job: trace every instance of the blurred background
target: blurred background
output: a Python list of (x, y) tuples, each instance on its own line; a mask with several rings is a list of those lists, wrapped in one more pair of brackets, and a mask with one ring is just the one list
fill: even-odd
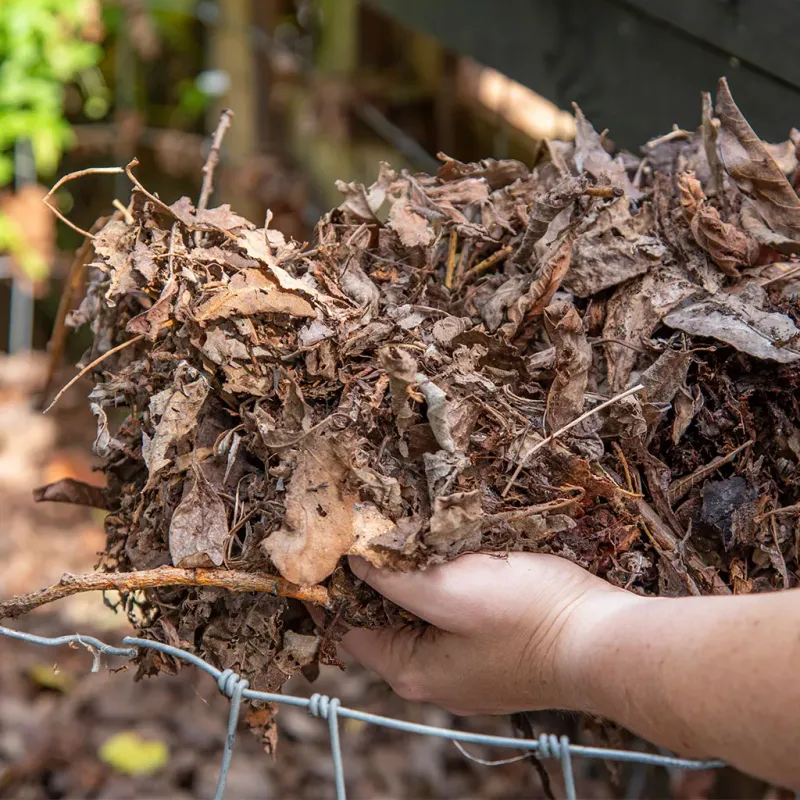
[[(60, 176), (89, 168), (122, 165), (137, 157), (141, 182), (168, 202), (199, 193), (202, 170), (221, 108), (233, 108), (236, 117), (225, 139), (212, 205), (225, 202), (256, 222), (272, 211), (272, 225), (302, 241), (310, 238), (316, 218), (340, 200), (334, 180), (372, 182), (380, 162), (432, 173), (439, 150), (462, 160), (513, 157), (532, 165), (543, 153), (543, 140), (574, 137), (573, 99), (600, 131), (611, 126), (610, 142), (632, 149), (676, 124), (693, 129), (699, 120), (700, 93), (728, 73), (741, 108), (765, 138), (783, 139), (799, 106), (800, 65), (767, 36), (765, 5), (776, 5), (787, 40), (800, 34), (800, 13), (784, 2), (620, 0), (362, 0), (1, 0), (0, 5), (0, 596), (28, 592), (58, 580), (62, 573), (90, 571), (104, 540), (102, 514), (79, 507), (32, 503), (32, 488), (68, 476), (95, 483), (91, 450), (95, 428), (81, 383), (68, 392), (50, 416), (34, 407), (49, 370), (45, 350), (81, 234), (58, 222), (41, 200)], [(0, 797), (211, 797), (224, 735), (226, 701), (193, 672), (136, 685), (129, 673), (89, 675), (85, 652), (51, 653), (0, 638)], [(448, 742), (420, 739), (348, 723), (342, 732), (348, 782), (353, 797), (543, 797), (540, 781), (528, 761), (493, 769), (467, 761)], [(234, 756), (229, 797), (333, 797), (325, 726), (290, 710), (281, 712), (281, 738), (274, 761), (263, 753), (263, 744), (244, 734)], [(437, 709), (406, 705), (373, 677), (352, 669), (325, 672), (315, 690), (340, 696), (345, 704), (421, 722), (508, 734), (507, 719), (457, 720)], [(639, 770), (611, 774), (602, 763), (577, 764), (582, 797), (606, 797), (613, 786), (630, 798), (670, 791), (677, 797), (703, 796), (712, 779), (703, 773), (672, 777)], [(50, 634), (80, 631), (119, 640), (128, 624), (91, 595), (79, 595), (18, 622), (27, 631)], [(129, 198), (125, 176), (92, 174), (62, 185), (51, 198), (59, 211), (84, 230)], [(78, 333), (69, 338), (53, 387), (67, 383), (88, 341)], [(739, 780), (735, 796), (750, 796)], [(474, 750), (486, 759), (505, 755)], [(309, 694), (307, 684), (289, 689)]]

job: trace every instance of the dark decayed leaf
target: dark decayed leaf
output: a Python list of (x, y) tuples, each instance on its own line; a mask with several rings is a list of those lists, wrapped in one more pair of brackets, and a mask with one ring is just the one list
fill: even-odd
[(70, 504), (87, 506), (106, 510), (110, 509), (110, 501), (106, 491), (103, 487), (95, 486), (73, 478), (65, 478), (35, 489), (33, 495), (34, 502), (58, 502)]
[(558, 302), (546, 307), (544, 314), (545, 327), (555, 348), (555, 376), (548, 393), (545, 415), (545, 428), (548, 433), (555, 432), (577, 417), (583, 412), (584, 400), (592, 358), (591, 349), (584, 332), (582, 322), (574, 306), (566, 302)]

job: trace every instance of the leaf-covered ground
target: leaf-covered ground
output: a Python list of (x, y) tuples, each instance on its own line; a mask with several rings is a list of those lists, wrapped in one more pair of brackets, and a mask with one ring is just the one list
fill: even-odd
[[(86, 364), (118, 348), (94, 367), (90, 405), (97, 419), (96, 451), (104, 461), (107, 546), (100, 565), (105, 572), (150, 570), (165, 566), (273, 574), (302, 587), (324, 585), (329, 599), (326, 622), (318, 627), (298, 598), (206, 588), (165, 588), (124, 594), (123, 605), (144, 635), (192, 649), (218, 666), (242, 672), (256, 688), (277, 689), (299, 669), (312, 678), (320, 663), (336, 663), (336, 624), (389, 625), (408, 619), (352, 577), (342, 556), (352, 552), (391, 569), (419, 569), (473, 550), (555, 552), (634, 592), (667, 595), (768, 591), (797, 585), (800, 487), (800, 362), (798, 133), (781, 145), (765, 144), (754, 134), (721, 81), (714, 108), (706, 96), (698, 132), (674, 131), (632, 153), (613, 154), (578, 109), (575, 143), (550, 143), (534, 168), (515, 161), (459, 162), (445, 156), (437, 176), (397, 173), (384, 163), (373, 186), (340, 183), (344, 202), (321, 219), (312, 244), (296, 243), (268, 225), (257, 227), (224, 206), (208, 209), (185, 198), (169, 205), (138, 184), (127, 210), (106, 221), (94, 236), (86, 297), (70, 316), (72, 326), (89, 325), (95, 337)], [(47, 498), (86, 502), (75, 482), (48, 488)], [(167, 659), (153, 655), (140, 664), (143, 672), (176, 669)]]

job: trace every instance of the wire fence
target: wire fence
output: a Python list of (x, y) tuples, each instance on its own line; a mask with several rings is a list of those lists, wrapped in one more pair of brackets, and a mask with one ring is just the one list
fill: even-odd
[(49, 637), (34, 635), (0, 626), (0, 635), (43, 646), (81, 645), (93, 656), (92, 672), (99, 672), (106, 657), (134, 658), (140, 649), (156, 650), (195, 666), (214, 678), (221, 693), (230, 699), (226, 739), (222, 755), (215, 800), (222, 800), (233, 753), (240, 710), (244, 699), (278, 704), (306, 709), (309, 715), (327, 721), (337, 799), (346, 800), (344, 768), (339, 736), (339, 719), (348, 719), (414, 734), (440, 737), (452, 741), (465, 756), (484, 765), (508, 763), (509, 759), (498, 762), (488, 762), (471, 757), (461, 746), (469, 743), (529, 751), (544, 759), (555, 759), (560, 762), (567, 800), (575, 800), (577, 795), (572, 758), (600, 759), (671, 768), (695, 770), (723, 767), (725, 763), (718, 761), (697, 761), (670, 756), (573, 744), (568, 737), (543, 734), (536, 739), (523, 739), (473, 733), (409, 722), (344, 707), (337, 698), (316, 693), (307, 698), (250, 690), (248, 681), (229, 669), (219, 670), (192, 653), (163, 643), (125, 636), (122, 647), (109, 645), (94, 637), (77, 634)]

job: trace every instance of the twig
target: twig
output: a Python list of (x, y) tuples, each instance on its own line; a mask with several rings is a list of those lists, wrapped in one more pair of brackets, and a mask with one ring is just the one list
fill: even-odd
[(445, 278), (445, 286), (448, 290), (452, 288), (454, 274), (456, 262), (456, 251), (458, 239), (457, 231), (454, 228), (450, 233)]
[[(66, 318), (73, 305), (77, 294), (83, 282), (93, 251), (91, 240), (86, 239), (76, 253), (70, 268), (68, 276), (63, 287), (53, 329), (48, 346), (48, 370), (39, 403), (43, 404), (50, 392), (56, 372), (60, 366), (68, 336), (68, 330), (66, 324)], [(92, 228), (99, 229), (107, 220), (102, 218)]]
[[(661, 551), (671, 555), (683, 555), (684, 562), (694, 575), (705, 583), (712, 594), (722, 595), (731, 594), (730, 590), (722, 580), (715, 569), (705, 564), (700, 556), (690, 542), (682, 542), (663, 521), (649, 504), (642, 497), (631, 501), (631, 507), (638, 521), (644, 524), (649, 535)], [(702, 594), (693, 578), (688, 573), (681, 576), (691, 594), (696, 595)]]
[(508, 523), (518, 521), (534, 515), (556, 512), (582, 501), (586, 492), (582, 487), (563, 486), (559, 488), (563, 491), (577, 491), (577, 494), (571, 497), (549, 501), (544, 503), (484, 516), (482, 526), (487, 531), (502, 522)]
[(135, 158), (127, 164), (124, 170), (125, 173), (131, 181), (141, 193), (157, 206), (165, 213), (174, 218), (176, 213), (165, 203), (157, 197), (146, 190), (139, 180), (133, 175), (132, 168), (139, 165), (139, 159)]
[(128, 340), (106, 352), (85, 367), (66, 384), (57, 394), (52, 401), (42, 413), (47, 414), (68, 389), (72, 387), (75, 383), (87, 373), (110, 356), (135, 343), (145, 338), (143, 333), (129, 340)]
[(126, 224), (133, 225), (135, 221), (133, 216), (129, 210), (119, 199), (115, 198), (112, 202), (112, 204), (123, 216)]
[(93, 234), (77, 226), (62, 214), (54, 205), (49, 202), (50, 197), (63, 185), (72, 180), (89, 175), (96, 174), (122, 174), (125, 170), (120, 167), (103, 167), (101, 168), (89, 168), (67, 174), (57, 181), (45, 196), (42, 201), (55, 215), (67, 225), (78, 233), (87, 238), (91, 239), (95, 238)]
[(754, 442), (750, 440), (723, 456), (717, 457), (707, 464), (702, 466), (689, 475), (675, 480), (670, 485), (667, 491), (668, 503), (672, 506), (686, 495), (692, 488), (721, 467), (730, 462), (743, 450), (751, 446)]
[(500, 496), (505, 497), (513, 484), (533, 454), (550, 443), (555, 439), (603, 409), (644, 389), (643, 384), (639, 384), (591, 409), (553, 433), (534, 446), (520, 462), (502, 492)]
[(767, 518), (775, 517), (776, 516), (791, 515), (800, 513), (800, 503), (774, 509), (761, 514), (755, 517), (754, 520), (757, 523), (762, 521)]
[(465, 272), (460, 283), (464, 284), (480, 276), (498, 262), (512, 253), (514, 248), (510, 245), (506, 245), (493, 253)]
[(264, 574), (236, 570), (214, 569), (188, 569), (164, 566), (152, 569), (126, 573), (91, 573), (80, 575), (65, 574), (58, 583), (44, 589), (0, 603), (0, 619), (17, 617), (33, 609), (75, 594), (84, 592), (114, 590), (129, 592), (151, 588), (171, 586), (200, 586), (221, 588), (234, 592), (260, 592), (302, 600), (323, 607), (330, 607), (330, 599), (327, 589), (320, 585), (302, 587), (291, 583), (282, 578)]
[(212, 138), (212, 144), (206, 161), (202, 169), (203, 175), (202, 186), (197, 208), (198, 213), (204, 211), (207, 207), (209, 199), (213, 191), (213, 175), (219, 160), (219, 153), (224, 136), (232, 121), (234, 114), (232, 110), (226, 108), (222, 110), (219, 122)]
[(620, 197), (624, 195), (624, 191), (621, 187), (607, 186), (593, 186), (588, 188), (582, 193), (586, 196), (607, 199)]
[(783, 273), (760, 284), (763, 287), (771, 285), (771, 284), (796, 277), (800, 274), (800, 264)]

